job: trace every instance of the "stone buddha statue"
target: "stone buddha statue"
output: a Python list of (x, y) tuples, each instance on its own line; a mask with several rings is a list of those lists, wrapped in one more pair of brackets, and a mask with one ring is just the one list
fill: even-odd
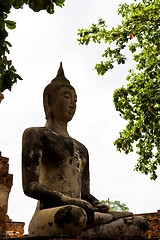
[(77, 234), (83, 235), (83, 234), (103, 236), (107, 237), (126, 236), (145, 236), (148, 228), (146, 220), (141, 217), (133, 217), (133, 214), (128, 212), (110, 212), (107, 205), (103, 204), (90, 193), (89, 166), (89, 161), (88, 152), (85, 146), (70, 136), (67, 130), (67, 123), (73, 118), (76, 108), (77, 96), (75, 90), (70, 83), (65, 77), (61, 62), (57, 75), (45, 89), (43, 97), (45, 116), (46, 114), (46, 123), (45, 127), (32, 127), (25, 130), (23, 135), (22, 148), (22, 173), (24, 193), (30, 197), (38, 200), (36, 209), (29, 226), (29, 236), (59, 236)]

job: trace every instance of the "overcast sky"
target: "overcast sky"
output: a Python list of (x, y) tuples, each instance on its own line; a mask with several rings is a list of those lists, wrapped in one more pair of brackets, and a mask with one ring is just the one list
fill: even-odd
[(88, 46), (79, 46), (77, 40), (77, 33), (79, 28), (88, 28), (100, 18), (105, 19), (109, 28), (121, 23), (121, 18), (117, 14), (117, 5), (126, 1), (115, 0), (83, 0), (79, 1), (71, 0), (66, 0), (64, 8), (55, 7), (55, 14), (50, 15), (44, 11), (36, 13), (27, 7), (21, 10), (13, 10), (8, 19), (18, 22), (15, 30), (9, 31), (9, 40), (13, 45), (9, 58), (13, 60), (13, 63), (23, 80), (14, 85), (11, 92), (7, 91), (4, 92), (4, 99), (0, 105), (0, 150), (3, 156), (8, 157), (10, 166), (9, 171), (13, 176), (14, 180), (9, 199), (8, 213), (10, 218), (14, 221), (22, 221), (26, 223), (25, 229), (25, 233), (27, 233), (28, 224), (34, 212), (36, 201), (24, 195), (21, 182), (21, 141), (23, 132), (26, 128), (36, 126), (44, 126), (45, 122), (42, 99), (44, 87), (56, 76), (60, 61), (62, 61), (65, 75), (76, 89), (78, 97), (77, 110), (73, 119), (69, 124), (69, 131), (70, 135), (82, 143), (88, 148), (90, 156), (90, 170), (91, 192), (94, 195), (100, 200), (105, 200), (109, 198), (112, 201), (119, 200), (127, 205), (132, 213), (156, 212), (160, 207), (159, 178), (155, 181), (151, 181), (149, 177), (138, 172), (133, 171), (138, 156), (134, 153), (126, 155), (117, 151), (113, 144), (119, 134), (123, 129), (126, 123), (115, 110), (113, 102), (113, 94), (114, 90), (126, 84), (125, 80), (129, 68), (134, 67), (133, 63), (130, 58), (125, 66), (115, 66), (115, 69), (107, 73), (103, 77), (98, 76), (94, 68), (95, 64), (99, 62), (106, 46), (92, 44)]

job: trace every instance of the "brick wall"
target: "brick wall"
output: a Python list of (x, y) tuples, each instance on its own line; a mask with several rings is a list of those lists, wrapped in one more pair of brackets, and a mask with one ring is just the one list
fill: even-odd
[(8, 199), (12, 184), (13, 179), (13, 175), (9, 174), (8, 173), (8, 167), (9, 169), (8, 160), (10, 159), (1, 156), (1, 151), (0, 153), (0, 230), (4, 235), (6, 228), (6, 216), (8, 205)]
[(12, 220), (10, 220), (7, 214), (8, 204), (8, 199), (9, 195), (13, 182), (13, 175), (8, 173), (9, 168), (9, 164), (8, 163), (9, 159), (5, 157), (2, 156), (0, 151), (0, 237), (6, 235), (10, 237), (15, 236), (13, 237), (18, 237), (23, 235), (24, 231), (24, 223), (18, 222), (12, 222)]
[(160, 210), (157, 211), (157, 212), (142, 214), (136, 214), (136, 216), (141, 216), (145, 217), (148, 221), (149, 225), (148, 235), (148, 239), (157, 238), (155, 239), (160, 239)]
[(21, 237), (23, 236), (24, 232), (24, 227), (25, 223), (23, 222), (12, 222), (11, 220), (7, 222), (6, 223), (6, 235), (10, 237), (10, 238)]
[(0, 104), (1, 102), (4, 97), (2, 93), (0, 91)]

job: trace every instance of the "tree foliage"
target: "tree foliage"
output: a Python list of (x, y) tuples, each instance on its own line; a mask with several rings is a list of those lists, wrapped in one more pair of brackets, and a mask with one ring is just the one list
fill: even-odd
[(114, 143), (119, 151), (123, 150), (127, 154), (133, 151), (133, 145), (136, 141), (137, 153), (140, 155), (134, 170), (140, 171), (146, 174), (150, 173), (150, 178), (155, 180), (157, 177), (156, 171), (159, 164), (160, 166), (160, 93), (160, 40), (160, 4), (159, 0), (143, 0), (142, 2), (138, 2), (135, 0), (135, 3), (131, 4), (124, 3), (119, 6), (118, 12), (123, 18), (122, 24), (108, 31), (104, 20), (100, 19), (98, 24), (92, 24), (91, 29), (83, 29), (79, 30), (79, 43), (88, 45), (90, 41), (98, 43), (104, 42), (109, 45), (102, 56), (106, 59), (95, 66), (95, 68), (99, 74), (103, 75), (108, 70), (113, 68), (115, 63), (122, 64), (126, 63), (126, 57), (124, 54), (124, 49), (128, 48), (133, 55), (133, 59), (136, 63), (136, 70), (130, 69), (129, 74), (126, 79), (128, 83), (126, 87), (122, 86), (121, 88), (115, 90), (113, 97), (116, 110), (120, 112), (120, 116), (125, 119), (128, 123), (125, 129), (121, 132), (119, 137)]
[[(123, 203), (122, 203), (118, 200), (114, 201), (109, 201), (110, 205), (110, 210), (113, 211), (128, 212), (129, 212), (129, 208)], [(108, 202), (107, 200), (102, 200), (101, 202), (105, 204), (109, 203)]]
[(119, 151), (123, 151), (127, 154), (132, 151), (135, 142), (139, 156), (135, 169), (136, 170), (146, 174), (150, 174), (150, 178), (155, 180), (157, 177), (156, 171), (159, 164), (160, 166), (160, 39), (160, 0), (143, 0), (139, 2), (135, 0), (131, 5), (126, 3), (119, 5), (118, 12), (123, 18), (122, 23), (115, 28), (108, 30), (104, 20), (100, 19), (97, 24), (92, 24), (91, 29), (83, 29), (79, 30), (79, 43), (88, 45), (92, 41), (99, 44), (103, 41), (108, 44), (107, 48), (102, 56), (105, 60), (98, 63), (95, 67), (98, 73), (102, 75), (114, 67), (115, 63), (122, 64), (126, 64), (126, 58), (124, 51), (127, 47), (133, 56), (133, 59), (136, 63), (136, 69), (129, 69), (129, 75), (125, 78), (128, 82), (127, 85), (115, 90), (113, 97), (116, 110), (120, 112), (120, 116), (128, 122), (126, 127), (120, 134), (119, 138), (114, 143)]
[(15, 22), (8, 19), (8, 14), (9, 14), (12, 7), (16, 9), (22, 8), (24, 4), (27, 4), (33, 11), (37, 12), (41, 10), (46, 10), (48, 13), (53, 14), (54, 12), (54, 5), (56, 5), (62, 7), (64, 3), (65, 0), (0, 0), (0, 92), (2, 92), (7, 89), (11, 90), (12, 85), (18, 81), (16, 80), (22, 80), (22, 79), (16, 72), (16, 70), (12, 63), (12, 61), (7, 59), (9, 52), (9, 47), (12, 47), (11, 43), (6, 40), (6, 39), (8, 35), (7, 28), (10, 29), (14, 29), (16, 28), (16, 24)]

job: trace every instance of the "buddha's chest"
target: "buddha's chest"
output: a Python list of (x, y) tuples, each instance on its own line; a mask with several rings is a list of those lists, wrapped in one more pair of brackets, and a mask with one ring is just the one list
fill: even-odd
[(43, 147), (42, 162), (41, 164), (45, 166), (46, 170), (48, 167), (48, 171), (51, 171), (53, 168), (55, 172), (56, 168), (58, 171), (67, 169), (71, 169), (75, 170), (75, 169), (80, 172), (83, 171), (86, 161), (80, 147), (76, 141), (74, 139), (70, 138), (62, 137), (51, 132), (47, 132), (44, 139), (43, 140)]
[(75, 140), (68, 138), (64, 138), (57, 136), (51, 135), (47, 136), (47, 140), (46, 138), (45, 145), (43, 142), (43, 152), (41, 161), (40, 166), (40, 183), (57, 191), (62, 192), (70, 196), (75, 197), (80, 197), (82, 172), (83, 172), (86, 162), (85, 158), (81, 152), (81, 150)]

